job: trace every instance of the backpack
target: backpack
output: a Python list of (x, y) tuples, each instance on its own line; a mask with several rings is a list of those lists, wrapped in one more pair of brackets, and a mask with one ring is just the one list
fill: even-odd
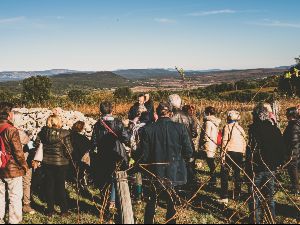
[[(10, 155), (7, 154), (5, 147), (4, 142), (1, 136), (0, 137), (0, 169), (5, 169), (10, 159)], [(12, 126), (8, 124), (6, 124), (1, 128), (0, 129), (0, 135), (7, 129)]]
[(146, 124), (144, 123), (143, 123), (136, 125), (132, 130), (132, 135), (130, 141), (131, 149), (133, 152), (137, 151), (138, 148), (140, 143), (140, 131)]

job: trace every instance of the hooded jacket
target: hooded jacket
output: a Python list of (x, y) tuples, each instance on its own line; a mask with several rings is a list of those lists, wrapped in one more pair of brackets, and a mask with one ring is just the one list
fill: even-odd
[(201, 133), (200, 138), (200, 149), (206, 152), (208, 158), (215, 158), (215, 157), (218, 147), (217, 143), (218, 139), (219, 129), (221, 122), (222, 121), (214, 116), (208, 116), (204, 118), (204, 122)]

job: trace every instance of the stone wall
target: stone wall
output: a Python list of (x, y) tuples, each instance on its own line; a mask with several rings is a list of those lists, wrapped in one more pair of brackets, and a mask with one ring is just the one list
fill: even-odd
[(25, 108), (17, 108), (13, 111), (18, 113), (15, 118), (16, 126), (22, 129), (27, 132), (35, 139), (37, 135), (40, 131), (42, 127), (46, 125), (47, 118), (51, 115), (55, 114), (59, 115), (62, 119), (63, 124), (63, 128), (68, 130), (72, 128), (73, 124), (78, 121), (82, 121), (86, 123), (85, 129), (83, 133), (89, 138), (91, 138), (94, 124), (98, 121), (92, 118), (86, 117), (81, 112), (73, 111), (65, 111), (59, 108), (53, 109), (55, 110), (51, 110), (44, 108), (33, 108), (29, 109)]

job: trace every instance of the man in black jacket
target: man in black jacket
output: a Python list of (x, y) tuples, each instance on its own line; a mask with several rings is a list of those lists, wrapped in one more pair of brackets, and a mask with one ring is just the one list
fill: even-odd
[(266, 212), (269, 221), (275, 222), (275, 203), (274, 199), (275, 189), (275, 173), (278, 167), (283, 164), (286, 152), (286, 149), (283, 137), (281, 131), (271, 123), (268, 110), (263, 106), (258, 106), (253, 111), (254, 122), (249, 129), (249, 143), (247, 151), (247, 175), (251, 178), (250, 187), (250, 193), (252, 197), (250, 204), (250, 210), (253, 214), (251, 216), (252, 223), (257, 224), (263, 223), (263, 201), (267, 199), (268, 209)]
[(112, 113), (113, 109), (112, 103), (108, 102), (103, 102), (100, 106), (101, 117), (94, 127), (92, 138), (92, 143), (94, 151), (93, 155), (91, 158), (91, 168), (96, 185), (101, 189), (108, 185), (112, 185), (111, 205), (115, 202), (115, 193), (114, 182), (112, 182), (113, 175), (117, 168), (118, 164), (122, 164), (120, 169), (125, 169), (128, 159), (123, 147), (120, 143), (124, 143), (128, 144), (130, 140), (130, 136), (128, 131), (124, 127), (123, 123), (118, 119), (113, 117)]
[(295, 194), (300, 194), (299, 175), (300, 153), (300, 117), (298, 113), (298, 111), (296, 107), (293, 108), (291, 108), (287, 109), (287, 114), (286, 114), (289, 121), (289, 123), (284, 133), (284, 137), (287, 148), (288, 153), (287, 155), (289, 161), (291, 158), (291, 161), (288, 168), (292, 184), (292, 193)]
[(153, 224), (154, 220), (156, 205), (159, 194), (162, 193), (167, 196), (167, 202), (168, 206), (167, 211), (167, 222), (172, 224), (176, 223), (176, 214), (175, 203), (176, 199), (174, 193), (173, 188), (187, 184), (187, 172), (186, 161), (191, 161), (193, 151), (188, 133), (184, 125), (178, 123), (172, 122), (170, 118), (171, 112), (169, 104), (161, 103), (156, 111), (160, 119), (156, 123), (149, 126), (143, 131), (141, 143), (138, 153), (141, 157), (141, 161), (150, 165), (147, 169), (155, 176), (153, 187), (153, 191), (151, 191), (149, 201), (146, 208), (145, 217), (145, 224)]

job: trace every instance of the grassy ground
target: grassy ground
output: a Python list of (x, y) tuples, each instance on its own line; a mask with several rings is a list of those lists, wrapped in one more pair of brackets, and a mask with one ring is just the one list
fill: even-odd
[[(204, 188), (197, 193), (196, 197), (189, 206), (182, 208), (178, 207), (179, 215), (178, 222), (182, 224), (229, 224), (233, 223), (237, 224), (248, 223), (247, 217), (248, 211), (247, 205), (243, 201), (237, 202), (231, 200), (228, 208), (216, 202), (219, 196), (220, 184), (218, 184), (218, 188), (215, 190)], [(74, 187), (68, 186), (70, 198), (71, 212), (70, 216), (62, 218), (58, 214), (52, 218), (44, 217), (43, 212), (46, 204), (37, 197), (34, 197), (34, 207), (38, 212), (35, 216), (25, 215), (24, 220), (24, 224), (74, 224), (78, 223), (87, 224), (95, 224), (100, 223), (99, 209), (101, 204), (98, 196), (101, 195), (99, 191), (93, 189), (89, 189), (91, 194), (79, 197), (80, 213), (80, 218), (78, 218), (77, 209), (77, 196)], [(289, 198), (281, 189), (276, 195), (277, 207), (277, 222), (285, 224), (300, 224), (300, 213)], [(140, 203), (134, 202), (134, 211), (137, 223), (142, 225), (143, 221), (145, 203)], [(165, 222), (164, 218), (166, 212), (164, 203), (162, 202), (157, 211), (156, 222), (160, 224)], [(198, 170), (198, 184), (195, 184), (195, 190), (200, 187), (202, 183), (208, 179), (208, 174), (206, 169)], [(114, 224), (116, 215), (114, 211), (106, 214), (105, 219), (103, 223), (110, 224)], [(300, 208), (300, 199), (293, 196), (293, 200)], [(284, 175), (281, 179), (285, 184), (288, 180), (288, 178)], [(248, 186), (244, 185), (243, 189), (246, 194), (247, 187)], [(230, 217), (236, 213), (236, 215), (229, 220)], [(284, 187), (288, 189), (288, 185)], [(197, 192), (194, 190), (193, 194)]]

